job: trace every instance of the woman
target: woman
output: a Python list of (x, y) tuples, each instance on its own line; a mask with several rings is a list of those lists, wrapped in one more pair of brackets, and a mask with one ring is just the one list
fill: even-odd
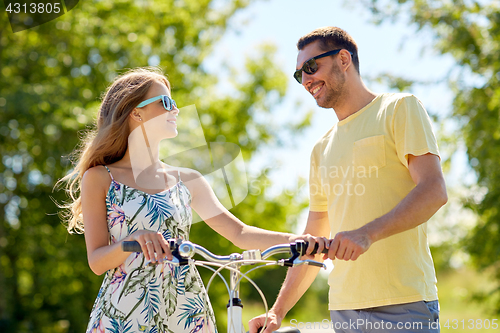
[[(275, 244), (292, 242), (300, 237), (289, 234), (273, 232), (245, 225), (223, 207), (204, 178), (197, 171), (169, 166), (159, 160), (159, 141), (177, 136), (176, 121), (179, 111), (170, 94), (170, 83), (158, 69), (138, 68), (118, 77), (108, 89), (100, 107), (95, 134), (91, 133), (82, 146), (75, 169), (61, 181), (68, 181), (68, 191), (72, 199), (68, 229), (85, 233), (89, 267), (97, 274), (106, 274), (93, 308), (87, 332), (123, 331), (138, 332), (216, 332), (213, 314), (197, 271), (192, 267), (175, 267), (163, 261), (163, 257), (172, 258), (165, 238), (189, 238), (192, 207), (209, 226), (240, 248), (266, 248)], [(121, 242), (134, 240), (140, 243), (143, 253), (126, 253), (121, 250)]]

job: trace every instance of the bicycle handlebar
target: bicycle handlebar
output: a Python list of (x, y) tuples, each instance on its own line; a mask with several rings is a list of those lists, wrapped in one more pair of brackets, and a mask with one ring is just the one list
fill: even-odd
[[(300, 240), (290, 244), (281, 244), (273, 246), (261, 252), (258, 250), (252, 250), (244, 251), (243, 254), (233, 254), (226, 256), (222, 256), (216, 255), (199, 245), (179, 239), (169, 239), (168, 242), (173, 255), (177, 259), (181, 265), (188, 263), (187, 258), (192, 258), (195, 254), (199, 254), (208, 261), (223, 264), (239, 260), (253, 260), (257, 261), (265, 259), (276, 254), (287, 253), (293, 255), (289, 259), (280, 261), (281, 265), (290, 267), (298, 264), (305, 263), (319, 267), (325, 267), (322, 263), (310, 260), (300, 261), (299, 257), (305, 254), (309, 242)], [(140, 244), (136, 241), (124, 241), (122, 244), (122, 250), (126, 252), (143, 252)], [(318, 244), (316, 243), (312, 254), (317, 253)], [(324, 249), (321, 253), (327, 253), (328, 249)]]
[[(262, 252), (262, 258), (265, 259), (273, 255), (283, 253), (290, 253), (290, 244), (280, 244), (271, 247), (267, 249)], [(123, 241), (122, 244), (122, 250), (125, 252), (142, 252), (141, 245), (136, 241)], [(202, 252), (203, 253), (206, 253), (209, 257), (214, 258), (225, 258), (223, 256), (219, 256), (212, 253), (200, 246), (192, 243), (199, 251), (200, 249), (202, 253), (197, 253), (203, 256)], [(169, 239), (168, 242), (170, 242), (170, 249), (171, 251), (175, 250), (175, 243), (177, 243), (177, 239)], [(301, 255), (304, 255), (309, 243), (307, 242), (303, 242), (305, 247), (300, 249), (299, 251)], [(311, 254), (316, 254), (319, 246), (316, 242), (315, 246)], [(328, 249), (323, 249), (322, 253), (328, 253)], [(296, 245), (297, 243), (291, 243)], [(230, 256), (225, 256), (226, 257)]]
[[(124, 241), (121, 246), (123, 251), (126, 252), (142, 252), (142, 249), (140, 245), (137, 241)], [(173, 250), (172, 247), (171, 250)]]

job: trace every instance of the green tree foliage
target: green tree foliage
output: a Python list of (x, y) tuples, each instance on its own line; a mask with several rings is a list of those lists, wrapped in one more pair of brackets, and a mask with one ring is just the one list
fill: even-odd
[[(272, 109), (284, 96), (286, 85), (284, 74), (273, 65), (273, 49), (269, 46), (263, 47), (258, 59), (248, 59), (245, 75), (234, 84), (234, 93), (230, 96), (216, 90), (217, 77), (204, 71), (203, 62), (227, 28), (229, 20), (235, 12), (247, 6), (249, 0), (214, 1), (210, 0), (122, 0), (118, 1), (82, 1), (70, 12), (55, 20), (37, 27), (13, 34), (5, 14), (0, 14), (0, 151), (2, 158), (0, 165), (0, 290), (0, 332), (83, 332), (102, 278), (93, 274), (87, 265), (84, 239), (83, 235), (69, 235), (56, 214), (58, 210), (53, 201), (62, 202), (67, 199), (63, 191), (53, 192), (53, 185), (72, 167), (67, 156), (76, 148), (80, 132), (93, 122), (98, 108), (100, 95), (114, 77), (128, 68), (156, 64), (164, 69), (173, 85), (173, 95), (180, 106), (195, 104), (203, 118), (206, 141), (213, 142), (222, 139), (240, 146), (247, 162), (260, 147), (276, 140), (271, 114)], [(255, 179), (249, 195), (233, 212), (247, 223), (274, 230), (290, 230), (304, 203), (286, 192), (271, 200), (262, 194), (269, 185), (265, 173)], [(237, 249), (207, 228), (203, 223), (194, 224), (192, 239), (201, 243), (216, 253), (231, 253)], [(274, 290), (278, 290), (281, 280), (276, 280)]]
[(470, 164), (477, 174), (478, 184), (485, 192), (476, 194), (465, 203), (478, 215), (477, 225), (462, 243), (480, 269), (490, 268), (494, 271), (498, 282), (497, 288), (486, 296), (496, 300), (496, 312), (500, 314), (500, 268), (498, 259), (500, 255), (500, 166), (500, 3), (496, 1), (455, 0), (449, 1), (409, 0), (390, 1), (360, 1), (370, 9), (378, 22), (403, 15), (415, 24), (417, 30), (425, 29), (433, 33), (435, 47), (443, 54), (451, 54), (457, 62), (458, 76), (449, 82), (455, 95), (453, 106), (453, 115), (459, 125), (461, 138), (465, 143)]

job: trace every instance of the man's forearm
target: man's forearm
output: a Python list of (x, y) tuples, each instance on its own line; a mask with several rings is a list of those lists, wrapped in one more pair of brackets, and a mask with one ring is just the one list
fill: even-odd
[[(259, 316), (252, 319), (249, 323), (249, 328), (251, 333), (256, 333), (259, 328), (266, 326), (264, 333), (270, 333), (279, 328), (283, 319), (286, 314), (297, 302), (313, 282), (320, 268), (304, 265), (291, 268), (287, 271), (287, 276), (275, 303), (268, 314)], [(318, 245), (319, 253), (326, 246), (328, 241), (325, 237), (330, 234), (330, 229), (328, 221), (328, 215), (327, 211), (319, 212), (310, 211), (307, 224), (304, 233), (301, 237), (307, 239), (309, 235), (318, 236), (313, 239), (309, 239), (309, 243), (314, 242)], [(314, 260), (322, 261), (324, 256), (320, 254), (314, 257)], [(311, 252), (312, 248), (308, 246), (307, 253)], [(313, 256), (308, 255), (307, 258), (313, 258)]]
[[(294, 267), (288, 270), (287, 275), (276, 301), (271, 310), (282, 320), (288, 311), (294, 306), (316, 278), (320, 268), (304, 265), (300, 266)], [(305, 229), (304, 234), (310, 234), (314, 236), (324, 237), (329, 235), (330, 231), (327, 212), (318, 212), (310, 211), (307, 224)], [(323, 261), (323, 254), (316, 254), (313, 259), (317, 261)], [(318, 250), (320, 252), (323, 248), (322, 244)]]
[[(286, 278), (283, 284), (276, 301), (271, 310), (282, 319), (283, 319), (288, 312), (298, 301), (307, 290), (315, 279), (318, 273), (320, 268), (304, 265), (300, 266), (294, 267), (288, 270)], [(314, 260), (321, 261), (319, 254)]]

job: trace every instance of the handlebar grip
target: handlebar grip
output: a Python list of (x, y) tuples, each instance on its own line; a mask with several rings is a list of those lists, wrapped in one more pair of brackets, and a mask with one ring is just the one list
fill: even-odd
[[(315, 246), (311, 254), (313, 254), (311, 255), (317, 254), (318, 247), (319, 247), (318, 243), (315, 243)], [(328, 253), (328, 249), (324, 248), (321, 253)], [(304, 242), (306, 243), (306, 250), (309, 244), (308, 242)]]
[[(138, 241), (123, 241), (121, 246), (123, 251), (126, 252), (142, 252), (142, 249)], [(169, 244), (170, 250), (173, 251), (176, 247), (176, 240), (174, 239), (168, 239), (167, 241)]]
[(140, 245), (137, 241), (123, 241), (122, 244), (122, 250), (125, 252), (142, 252), (142, 249)]

